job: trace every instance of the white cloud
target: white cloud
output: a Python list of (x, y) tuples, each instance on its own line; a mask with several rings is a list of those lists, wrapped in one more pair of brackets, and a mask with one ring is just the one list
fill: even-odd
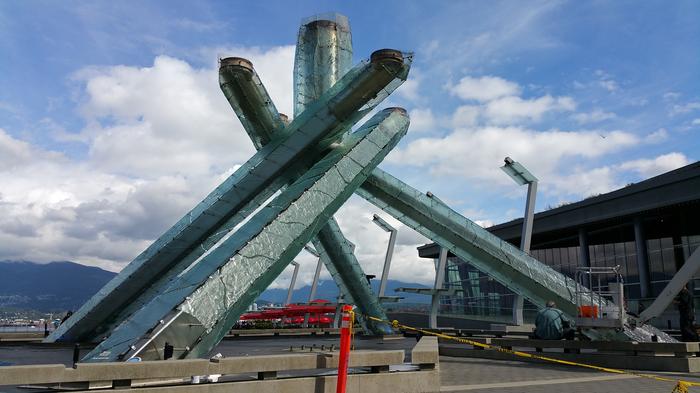
[(26, 142), (16, 139), (11, 136), (0, 127), (0, 170), (7, 170), (17, 166), (25, 164), (31, 161), (34, 149)]
[(490, 101), (501, 97), (519, 95), (521, 90), (517, 83), (511, 82), (499, 77), (487, 76), (476, 78), (465, 76), (456, 85), (448, 87), (449, 91), (454, 95), (466, 100), (474, 100), (482, 102)]
[(578, 113), (572, 116), (576, 121), (580, 124), (596, 123), (615, 118), (617, 116), (611, 112), (606, 112), (600, 109), (596, 109), (592, 111), (585, 113)]
[(475, 223), (483, 228), (488, 228), (494, 225), (494, 223), (490, 220), (474, 220)]
[(436, 120), (430, 108), (418, 108), (410, 111), (410, 125), (409, 132), (414, 132), (418, 133), (432, 131), (436, 128)]
[(619, 165), (619, 169), (628, 171), (632, 171), (637, 173), (644, 178), (652, 177), (689, 164), (690, 160), (682, 153), (674, 152), (672, 153), (665, 154), (652, 159), (640, 159), (626, 162)]
[[(59, 139), (84, 144), (88, 152), (87, 158), (72, 159), (62, 154), (40, 148), (0, 130), (0, 242), (0, 259), (23, 259), (44, 262), (55, 260), (70, 260), (118, 271), (198, 202), (235, 168), (255, 151), (219, 88), (216, 68), (194, 68), (184, 61), (160, 55), (149, 67), (92, 67), (76, 73), (73, 80), (82, 91), (79, 110), (88, 125), (82, 130), (55, 132)], [(286, 96), (276, 102), (291, 109), (293, 47), (281, 47), (263, 51), (257, 49), (237, 52), (252, 59), (262, 79), (272, 80), (266, 85), (272, 96)]]
[(568, 173), (558, 173), (552, 174), (545, 184), (550, 187), (549, 191), (559, 195), (574, 195), (583, 198), (600, 194), (622, 187), (622, 184), (616, 181), (614, 168), (606, 167), (587, 169), (579, 167)]
[(458, 107), (455, 111), (452, 116), (452, 126), (457, 128), (462, 127), (467, 127), (476, 125), (479, 118), (480, 110), (481, 108), (477, 106), (465, 105)]
[(409, 101), (414, 102), (419, 101), (420, 99), (419, 89), (422, 79), (419, 72), (414, 69), (412, 69), (410, 74), (407, 80), (396, 90), (396, 94), (404, 98)]
[(662, 128), (659, 129), (649, 134), (644, 138), (645, 142), (653, 144), (661, 142), (667, 139), (668, 139), (668, 133), (666, 129)]
[(512, 124), (524, 121), (539, 121), (545, 113), (555, 111), (571, 111), (575, 109), (576, 105), (573, 99), (569, 97), (554, 97), (546, 95), (541, 97), (533, 99), (524, 99), (514, 96), (509, 96), (496, 99), (487, 103), (484, 112), (485, 117), (491, 122), (495, 124)]
[(564, 160), (597, 158), (638, 144), (641, 140), (632, 133), (621, 131), (611, 131), (603, 139), (597, 131), (562, 131), (558, 130), (538, 131), (521, 127), (505, 127), (485, 126), (468, 129), (458, 129), (443, 137), (427, 137), (416, 139), (403, 148), (395, 149), (387, 160), (394, 163), (421, 167), (435, 175), (449, 176), (488, 181), (492, 185), (510, 185), (510, 180), (498, 169), (504, 157), (509, 156), (521, 162), (539, 178), (548, 180), (542, 182), (542, 187), (556, 193), (578, 193), (585, 192), (577, 184), (566, 179), (566, 171), (561, 171)]
[[(234, 113), (219, 90), (217, 72), (213, 69), (194, 69), (184, 61), (164, 56), (155, 58), (153, 66), (140, 68), (123, 66), (94, 69), (77, 74), (77, 79), (85, 83), (85, 98), (81, 110), (90, 125), (83, 133), (89, 139), (90, 155), (94, 163), (105, 170), (145, 177), (153, 177), (177, 172), (195, 176), (223, 171), (235, 163), (246, 160), (254, 151)], [(290, 75), (293, 53), (290, 46), (261, 54), (255, 51), (249, 54), (262, 77), (264, 71), (268, 75), (281, 74)], [(268, 88), (272, 93), (291, 97), (291, 76), (284, 79), (278, 78)], [(276, 73), (271, 72), (270, 65), (273, 60), (278, 68)], [(291, 106), (291, 101), (285, 100), (283, 106)], [(279, 84), (286, 90), (281, 94)]]
[(397, 230), (397, 241), (390, 271), (390, 279), (427, 284), (434, 280), (434, 266), (431, 260), (419, 258), (416, 248), (430, 241), (414, 231), (359, 197), (354, 196), (335, 214), (340, 226), (349, 240), (356, 244), (355, 254), (364, 270), (367, 274), (381, 275), (389, 235), (371, 221), (373, 214), (378, 214)]
[(700, 118), (695, 118), (697, 119), (692, 120), (691, 125), (694, 126), (699, 126), (700, 124)]

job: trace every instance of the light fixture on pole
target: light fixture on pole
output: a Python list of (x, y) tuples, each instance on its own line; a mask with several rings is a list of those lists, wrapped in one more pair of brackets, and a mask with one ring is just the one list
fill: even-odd
[(307, 252), (317, 258), (317, 263), (314, 275), (308, 300), (309, 304), (313, 301), (316, 295), (318, 283), (319, 281), (322, 264), (321, 258), (319, 253), (311, 246), (307, 244), (303, 247)]
[[(528, 189), (521, 236), (521, 240), (520, 249), (526, 253), (530, 254), (531, 239), (538, 179), (533, 175), (521, 164), (513, 160), (509, 156), (504, 159), (505, 165), (500, 168), (513, 179), (519, 185), (528, 185)], [(513, 306), (513, 322), (517, 325), (522, 325), (523, 321), (523, 300), (522, 296), (516, 294)]]
[(292, 277), (288, 291), (287, 297), (285, 305), (291, 304), (291, 300), (300, 265), (298, 262), (294, 261), (290, 262), (294, 267), (294, 269)]
[(376, 214), (374, 214), (372, 221), (374, 223), (385, 231), (390, 233), (390, 236), (385, 257), (378, 294), (379, 299), (380, 298), (384, 297), (392, 258), (397, 234), (397, 230)]

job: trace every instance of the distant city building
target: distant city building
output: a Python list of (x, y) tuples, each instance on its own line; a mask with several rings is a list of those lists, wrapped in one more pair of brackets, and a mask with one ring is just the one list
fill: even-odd
[[(651, 303), (695, 249), (700, 246), (700, 161), (612, 192), (589, 198), (535, 214), (531, 250), (532, 257), (573, 278), (577, 267), (620, 265), (629, 309), (634, 312)], [(444, 296), (441, 301), (441, 314), (472, 317), (497, 321), (509, 321), (512, 314), (513, 293), (474, 268), (469, 263), (449, 254), (446, 275), (446, 288), (462, 289), (453, 296)], [(490, 232), (517, 246), (520, 242), (522, 218), (487, 228)], [(437, 259), (440, 246), (429, 244), (418, 248), (420, 257)], [(655, 324), (677, 326), (676, 314), (672, 310), (657, 320)], [(700, 296), (700, 275), (696, 275), (690, 283), (694, 296)], [(525, 316), (532, 318), (535, 307), (526, 303)], [(605, 287), (608, 282), (602, 282), (600, 287)]]

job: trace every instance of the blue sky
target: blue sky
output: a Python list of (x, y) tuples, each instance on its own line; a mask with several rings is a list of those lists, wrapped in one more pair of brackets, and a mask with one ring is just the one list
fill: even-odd
[[(350, 17), (356, 62), (384, 46), (416, 52), (410, 78), (383, 106), (402, 105), (412, 114), (409, 133), (381, 167), (422, 190), (430, 190), (463, 214), (486, 225), (521, 216), (525, 189), (516, 187), (498, 168), (506, 154), (523, 163), (540, 179), (537, 211), (602, 193), (699, 160), (700, 153), (700, 23), (700, 5), (695, 1), (635, 1), (351, 2), (186, 2), (170, 1), (78, 2), (0, 2), (0, 185), (0, 259), (69, 260), (119, 270), (254, 151), (217, 86), (216, 57), (235, 55), (251, 58), (281, 111), (291, 112), (291, 64), (300, 19), (332, 10)], [(367, 272), (378, 273), (385, 245), (382, 232), (368, 221), (377, 209), (354, 197), (337, 215), (348, 236), (358, 244), (358, 255)], [(400, 229), (395, 278), (428, 282), (432, 275), (430, 265), (417, 259), (415, 246), (427, 240), (392, 221)], [(300, 280), (311, 280), (313, 260), (305, 254)]]

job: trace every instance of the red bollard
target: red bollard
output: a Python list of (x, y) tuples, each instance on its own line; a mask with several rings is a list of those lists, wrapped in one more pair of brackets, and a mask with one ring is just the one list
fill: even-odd
[(351, 345), (352, 324), (354, 322), (351, 317), (353, 306), (349, 305), (344, 305), (342, 309), (341, 330), (340, 352), (336, 393), (345, 393), (346, 389), (349, 357)]

